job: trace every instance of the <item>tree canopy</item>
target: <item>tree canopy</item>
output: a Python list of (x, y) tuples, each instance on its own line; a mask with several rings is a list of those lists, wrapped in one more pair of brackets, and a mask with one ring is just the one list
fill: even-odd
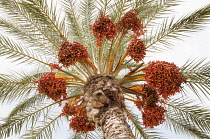
[[(167, 15), (174, 12), (170, 10), (179, 4), (179, 0), (61, 0), (0, 0), (0, 10), (4, 13), (0, 18), (0, 51), (0, 56), (10, 59), (12, 62), (24, 65), (31, 65), (33, 70), (16, 71), (10, 74), (0, 74), (0, 102), (6, 105), (16, 101), (18, 103), (6, 118), (0, 120), (4, 122), (0, 126), (0, 138), (5, 138), (15, 135), (24, 138), (53, 138), (59, 128), (63, 129), (64, 123), (70, 123), (66, 128), (69, 133), (69, 138), (103, 138), (103, 133), (94, 118), (88, 110), (89, 96), (84, 91), (85, 86), (91, 83), (90, 78), (97, 74), (110, 76), (117, 83), (109, 86), (119, 86), (123, 93), (116, 96), (109, 93), (100, 94), (97, 99), (97, 107), (103, 107), (107, 104), (121, 106), (124, 111), (135, 138), (164, 138), (164, 133), (158, 132), (154, 130), (157, 126), (162, 125), (168, 128), (173, 132), (197, 138), (210, 138), (210, 112), (209, 107), (194, 101), (203, 97), (209, 101), (210, 79), (210, 68), (209, 61), (205, 59), (190, 59), (183, 65), (179, 67), (171, 62), (157, 60), (148, 62), (146, 58), (148, 53), (154, 52), (160, 52), (165, 49), (175, 47), (174, 40), (186, 40), (191, 33), (200, 31), (209, 23), (210, 15), (210, 4), (200, 8), (176, 20)], [(196, 94), (197, 98), (191, 98), (188, 92)], [(100, 97), (104, 98), (98, 103)]]

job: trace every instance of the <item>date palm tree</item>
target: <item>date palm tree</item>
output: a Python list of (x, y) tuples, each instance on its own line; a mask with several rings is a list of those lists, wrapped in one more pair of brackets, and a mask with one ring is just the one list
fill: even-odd
[[(4, 139), (14, 135), (23, 138), (38, 138), (43, 139), (54, 138), (59, 126), (66, 127), (61, 123), (68, 123), (69, 138), (98, 138), (114, 139), (155, 138), (162, 138), (161, 134), (150, 129), (160, 125), (166, 126), (177, 133), (186, 134), (198, 138), (210, 138), (210, 110), (204, 105), (198, 105), (193, 99), (186, 95), (189, 90), (200, 98), (203, 94), (209, 100), (210, 80), (210, 65), (205, 59), (197, 60), (188, 60), (183, 66), (179, 67), (172, 63), (164, 61), (155, 61), (145, 62), (146, 53), (160, 51), (165, 47), (173, 47), (172, 39), (184, 39), (188, 33), (199, 31), (208, 20), (210, 16), (210, 4), (203, 7), (177, 20), (167, 17), (165, 13), (170, 13), (170, 9), (178, 4), (178, 0), (58, 0), (0, 0), (0, 7), (3, 12), (0, 19), (0, 26), (2, 31), (0, 35), (0, 55), (24, 65), (31, 65), (32, 70), (26, 68), (27, 72), (16, 72), (9, 75), (0, 74), (0, 97), (1, 103), (8, 104), (12, 102), (17, 102), (17, 104), (7, 117), (0, 120), (4, 121), (0, 126), (0, 138)], [(154, 22), (159, 20), (164, 22)]]

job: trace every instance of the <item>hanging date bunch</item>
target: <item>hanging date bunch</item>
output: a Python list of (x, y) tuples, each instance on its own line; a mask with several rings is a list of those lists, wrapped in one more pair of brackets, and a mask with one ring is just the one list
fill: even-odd
[(131, 88), (132, 89), (140, 93), (142, 93), (142, 95), (141, 97), (137, 95), (136, 94), (136, 99), (134, 102), (138, 109), (142, 112), (142, 116), (143, 124), (146, 128), (153, 128), (161, 124), (165, 121), (165, 112), (167, 112), (164, 108), (164, 107), (158, 105), (158, 104), (160, 101), (160, 99), (158, 93), (154, 90), (151, 89), (148, 85), (149, 84), (143, 84), (145, 85), (141, 85)]
[(128, 30), (132, 30), (133, 31), (135, 35), (139, 36), (144, 34), (142, 22), (138, 17), (137, 14), (137, 10), (135, 9), (133, 9), (131, 10), (124, 14), (124, 15), (120, 20), (117, 25), (118, 25), (119, 30), (123, 33), (127, 33)]
[(165, 112), (167, 112), (164, 108), (164, 107), (157, 105), (159, 104), (164, 102), (164, 103), (168, 100), (170, 96), (174, 95), (176, 93), (180, 92), (181, 86), (181, 85), (185, 80), (185, 78), (181, 75), (180, 70), (175, 64), (163, 61), (153, 61), (148, 64), (143, 70), (144, 73), (145, 71), (144, 79), (146, 82), (146, 84), (133, 87), (131, 89), (136, 91), (140, 93), (142, 95), (136, 95), (136, 99), (134, 102), (139, 110), (142, 112), (142, 116), (143, 124), (145, 127), (154, 128), (154, 126), (157, 126), (161, 124), (165, 121)]
[(34, 82), (38, 83), (38, 89), (39, 93), (41, 93), (47, 95), (47, 97), (48, 97), (56, 101), (63, 100), (65, 100), (67, 95), (66, 90), (66, 84), (65, 80), (61, 78), (57, 78), (55, 77), (55, 73), (51, 72), (50, 71), (49, 73), (42, 75), (40, 79)]
[(117, 31), (115, 23), (112, 21), (111, 20), (108, 16), (106, 16), (102, 13), (100, 13), (100, 15), (99, 19), (95, 21), (93, 25), (90, 26), (90, 28), (93, 32), (94, 37), (97, 39), (96, 46), (101, 46), (102, 44), (103, 39), (106, 38), (107, 40), (111, 40), (112, 39), (117, 35)]
[(134, 37), (129, 44), (127, 48), (127, 53), (134, 61), (138, 63), (140, 61), (145, 57), (146, 53), (146, 47), (144, 43), (141, 39), (139, 39), (136, 37)]
[(63, 64), (63, 66), (67, 67), (71, 65), (73, 65), (81, 59), (88, 59), (89, 57), (89, 55), (86, 47), (85, 47), (80, 43), (76, 42), (70, 43), (67, 41), (63, 41), (60, 46), (60, 49), (58, 55), (58, 59), (59, 63)]
[(86, 133), (90, 131), (94, 131), (95, 130), (95, 126), (93, 122), (88, 121), (87, 117), (85, 116), (75, 116), (71, 118), (70, 121), (70, 125), (69, 125), (71, 129), (72, 129), (79, 133)]
[[(142, 112), (142, 116), (143, 124), (146, 128), (153, 128), (161, 124), (165, 121), (165, 114), (167, 111), (164, 107), (160, 106), (160, 102), (165, 102), (170, 96), (180, 91), (181, 84), (184, 80), (180, 73), (180, 69), (174, 64), (163, 61), (155, 61), (151, 62), (144, 66), (141, 64), (137, 67), (129, 72), (125, 77), (127, 78), (135, 79), (134, 81), (139, 78), (146, 82), (131, 88), (130, 89), (140, 93), (136, 97), (134, 102), (138, 109)], [(120, 66), (126, 58), (128, 56), (137, 63), (142, 62), (146, 55), (146, 50), (147, 48), (140, 36), (144, 34), (143, 26), (142, 21), (138, 18), (136, 10), (130, 10), (122, 16), (116, 24), (107, 16), (106, 17), (104, 13), (100, 13), (100, 17), (90, 27), (96, 40), (96, 46), (102, 46), (103, 39), (111, 40), (112, 39), (118, 42), (115, 44), (121, 44), (122, 38), (126, 35), (130, 36), (131, 40), (125, 48), (124, 55), (119, 61), (117, 69), (110, 68), (111, 64), (105, 65), (104, 69), (114, 69), (108, 74), (115, 74), (115, 71), (119, 70)], [(61, 48), (59, 52), (59, 62), (65, 66), (69, 66), (74, 64), (81, 58), (88, 58), (89, 56), (86, 48), (84, 48), (82, 44), (75, 42), (77, 43), (61, 42)], [(78, 116), (78, 112), (79, 104), (72, 105), (68, 102), (63, 109), (63, 115), (73, 116), (70, 120), (70, 128), (71, 128), (78, 132), (84, 132), (91, 131), (93, 129), (91, 125), (94, 123), (89, 124), (84, 124), (87, 125), (82, 127), (83, 124), (88, 122), (86, 118), (88, 118), (87, 115)], [(114, 50), (107, 55), (107, 63), (112, 62), (109, 58), (112, 54), (117, 54), (119, 49), (116, 48), (121, 46), (119, 45), (114, 45), (109, 47)], [(134, 78), (132, 76), (139, 73), (139, 72), (143, 73)], [(134, 33), (132, 34), (127, 33), (130, 29)], [(98, 68), (97, 71), (101, 71), (99, 66), (93, 65)], [(99, 54), (102, 54), (102, 50)], [(119, 32), (117, 32), (117, 27), (118, 29)], [(121, 32), (121, 36), (119, 35)], [(123, 82), (120, 84), (124, 84)]]
[(152, 61), (154, 62), (150, 62), (148, 66), (146, 67), (145, 71), (146, 75), (145, 76), (145, 80), (151, 88), (152, 89), (157, 91), (159, 95), (166, 99), (170, 96), (175, 94), (175, 93), (180, 91), (180, 87), (184, 80), (185, 80), (182, 76), (180, 72), (180, 68), (175, 65), (175, 64), (163, 61)]
[(88, 121), (86, 112), (84, 107), (83, 104), (78, 104), (78, 100), (81, 98), (79, 97), (77, 98), (76, 98), (72, 100), (71, 99), (68, 103), (67, 102), (63, 108), (62, 113), (63, 116), (71, 116), (70, 120), (69, 127), (73, 130), (79, 133), (86, 133), (90, 131), (94, 131), (95, 130), (95, 126), (94, 122), (90, 121)]

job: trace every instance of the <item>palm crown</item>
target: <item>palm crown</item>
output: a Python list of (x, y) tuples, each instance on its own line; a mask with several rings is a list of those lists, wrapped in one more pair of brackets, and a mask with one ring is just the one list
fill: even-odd
[[(194, 31), (198, 31), (207, 20), (210, 14), (210, 4), (174, 22), (173, 20), (165, 20), (154, 33), (151, 29), (156, 19), (160, 18), (164, 18), (163, 13), (168, 11), (171, 7), (176, 5), (177, 1), (167, 0), (113, 0), (83, 0), (79, 1), (73, 0), (64, 0), (47, 2), (47, 0), (2, 0), (0, 4), (7, 17), (0, 17), (0, 25), (7, 33), (15, 35), (14, 39), (3, 34), (0, 35), (0, 54), (21, 63), (28, 63), (38, 65), (33, 72), (10, 75), (1, 74), (0, 81), (1, 94), (0, 98), (2, 102), (11, 102), (16, 99), (19, 103), (3, 121), (5, 122), (0, 126), (0, 137), (5, 138), (17, 133), (21, 133), (24, 138), (51, 138), (53, 129), (63, 121), (70, 122), (69, 126), (72, 130), (70, 136), (73, 138), (82, 138), (87, 137), (94, 138), (101, 138), (101, 125), (103, 132), (107, 132), (103, 119), (109, 110), (116, 107), (125, 114), (130, 123), (135, 138), (162, 138), (157, 134), (152, 133), (149, 129), (162, 124), (167, 123), (165, 125), (181, 133), (186, 133), (198, 138), (209, 138), (210, 124), (210, 112), (206, 107), (195, 104), (192, 99), (183, 100), (179, 95), (172, 96), (181, 92), (185, 92), (184, 87), (188, 86), (199, 98), (201, 91), (208, 99), (209, 95), (209, 63), (204, 60), (189, 60), (181, 67), (176, 66), (175, 64), (164, 61), (152, 61), (148, 63), (143, 62), (146, 55), (147, 51), (159, 51), (159, 45), (164, 46), (171, 46), (170, 39), (180, 39), (186, 33)], [(139, 111), (132, 110), (131, 105), (134, 105)], [(125, 105), (127, 101), (130, 105)]]

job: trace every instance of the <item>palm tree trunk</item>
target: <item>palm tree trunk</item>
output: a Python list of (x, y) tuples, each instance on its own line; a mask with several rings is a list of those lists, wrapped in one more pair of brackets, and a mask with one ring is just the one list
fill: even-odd
[(93, 121), (95, 122), (97, 126), (101, 126), (104, 133), (104, 138), (107, 139), (134, 139), (134, 137), (130, 128), (126, 120), (123, 110), (125, 105), (124, 104), (124, 98), (120, 87), (112, 76), (104, 74), (96, 74), (98, 75), (91, 76), (88, 80), (84, 88), (85, 88), (84, 100), (84, 104), (86, 107), (87, 116), (89, 121)]
[(104, 113), (103, 119), (101, 119), (103, 124), (102, 125), (102, 129), (104, 133), (104, 138), (107, 139), (134, 139), (134, 137), (130, 128), (130, 127), (126, 121), (126, 119), (122, 110), (118, 107), (113, 107), (109, 109)]

